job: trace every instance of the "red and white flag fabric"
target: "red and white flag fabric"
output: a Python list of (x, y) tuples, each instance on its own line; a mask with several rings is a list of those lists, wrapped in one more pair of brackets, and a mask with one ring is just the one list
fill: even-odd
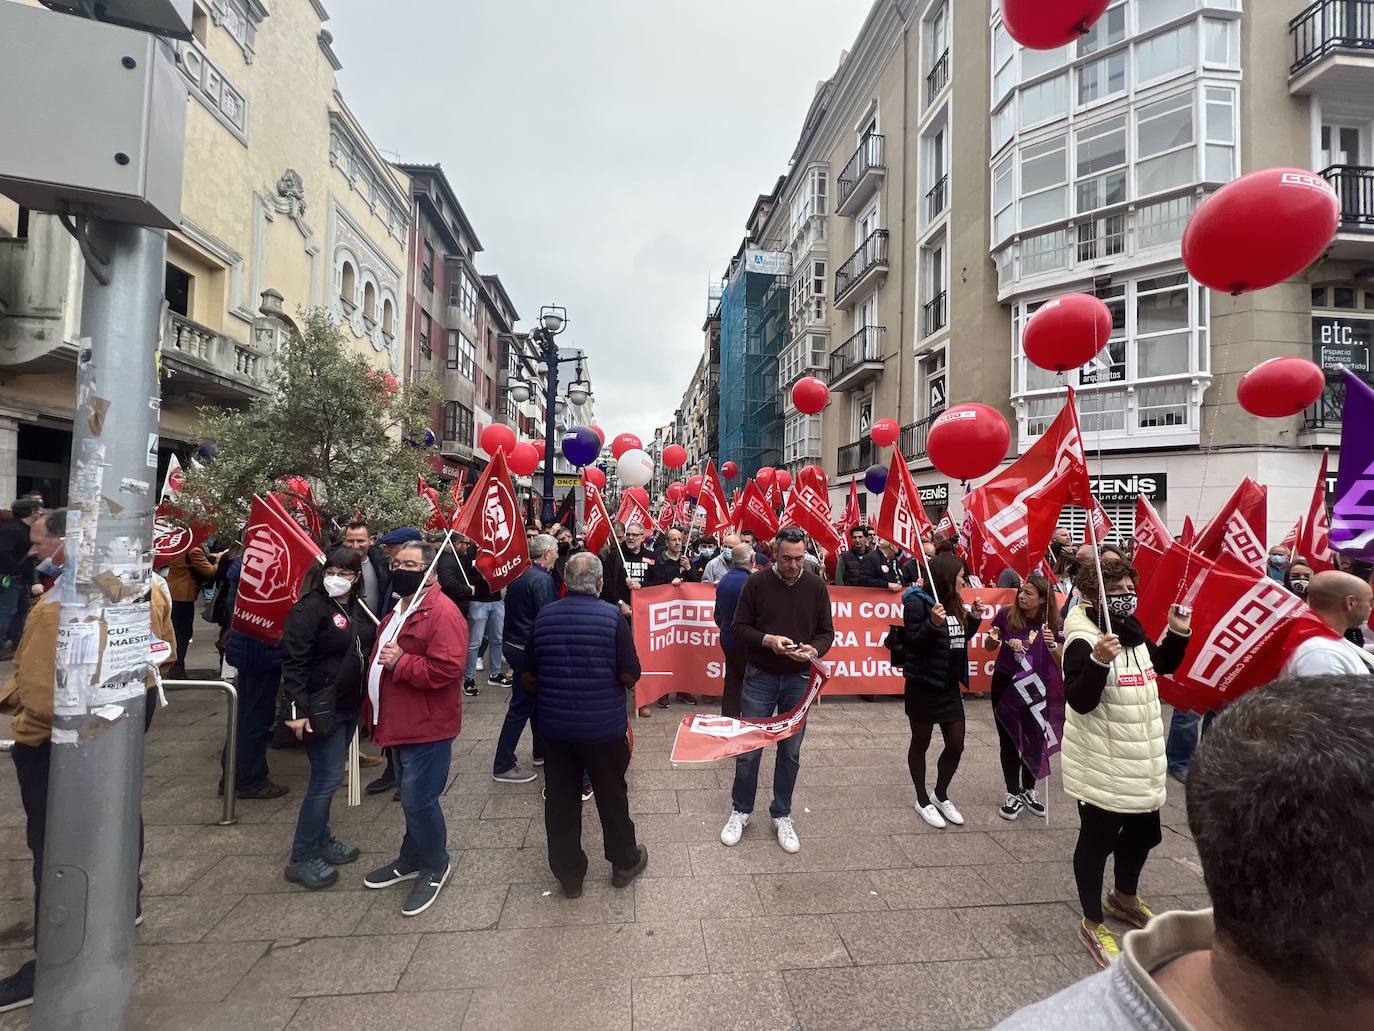
[(185, 522), (184, 512), (176, 503), (184, 484), (184, 470), (178, 458), (173, 453), (160, 493), (160, 500), (155, 512), (153, 540), (154, 561), (158, 563), (169, 561), (200, 545), (210, 535), (212, 527), (193, 521), (189, 526), (181, 524)]
[(1282, 546), (1289, 550), (1290, 557), (1297, 557), (1297, 546), (1303, 532), (1303, 521), (1300, 517), (1281, 542)]
[(426, 523), (426, 530), (433, 531), (442, 531), (447, 528), (452, 517), (452, 512), (447, 517), (444, 512), (436, 489), (427, 482), (422, 475), (418, 481), (418, 495), (426, 501), (429, 513)]
[(313, 494), (313, 490), (308, 479), (298, 474), (278, 479), (279, 492), (270, 495), (292, 516), (303, 515), (306, 521), (306, 527), (312, 537), (319, 537), (321, 529), (321, 519)]
[(781, 525), (796, 526), (804, 531), (823, 549), (829, 554), (836, 555), (843, 549), (843, 542), (830, 521), (828, 492), (823, 471), (809, 466), (800, 470), (788, 493), (788, 499), (781, 518)]
[(1329, 570), (1335, 567), (1334, 555), (1330, 546), (1330, 527), (1325, 498), (1329, 453), (1324, 452), (1306, 519), (1300, 522), (1302, 528), (1297, 541), (1297, 555), (1305, 558), (1315, 573)]
[(621, 502), (615, 517), (615, 521), (627, 526), (634, 524), (638, 525), (647, 530), (655, 530), (656, 524), (648, 507), (640, 495), (628, 490), (621, 493)]
[(731, 522), (741, 530), (751, 530), (759, 540), (772, 540), (779, 527), (778, 518), (755, 480), (751, 479), (746, 485), (739, 502), (732, 514)]
[(453, 529), (473, 541), (477, 550), (475, 564), (494, 592), (498, 591), (530, 567), (527, 540), (521, 524), (519, 504), (506, 464), (504, 452), (498, 450), (482, 473), (462, 508), (454, 518)]
[(1191, 547), (1196, 540), (1197, 534), (1191, 516), (1185, 515), (1179, 542), (1185, 547)]
[(683, 717), (676, 734), (670, 758), (673, 763), (709, 762), (753, 751), (779, 742), (797, 734), (803, 729), (810, 709), (830, 677), (822, 663), (813, 660), (810, 665), (810, 677), (807, 692), (796, 707), (774, 718), (752, 718), (730, 717), (713, 714), (698, 714)]
[(605, 507), (600, 490), (593, 484), (584, 481), (583, 532), (584, 541), (588, 551), (594, 554), (598, 554), (610, 538), (612, 532), (611, 519)]
[(772, 510), (776, 513), (781, 507), (783, 503), (783, 494), (781, 486), (776, 474), (770, 479), (767, 487), (764, 492), (767, 502)]
[(935, 539), (953, 540), (959, 536), (959, 531), (947, 508), (933, 529)]
[(704, 534), (713, 536), (730, 524), (730, 507), (726, 497), (723, 482), (715, 465), (713, 459), (708, 458), (703, 476), (703, 486), (698, 502), (705, 514), (705, 523)]
[(231, 624), (232, 628), (249, 637), (273, 645), (280, 640), (287, 613), (298, 599), (301, 580), (312, 564), (325, 558), (320, 549), (275, 497), (255, 495), (243, 539), (242, 565)]
[(893, 444), (887, 481), (877, 518), (870, 524), (877, 535), (908, 554), (915, 555), (923, 551), (923, 540), (933, 529), (909, 470), (898, 446)]
[(184, 469), (178, 457), (173, 453), (169, 460), (169, 466), (161, 489), (160, 500), (174, 500), (182, 490), (184, 483)]
[(981, 586), (995, 583), (1005, 563), (988, 543), (979, 521), (970, 510), (966, 496), (964, 518), (956, 551), (966, 564), (971, 586)]
[(1246, 476), (1220, 510), (1197, 535), (1191, 546), (1193, 550), (1204, 557), (1215, 560), (1224, 552), (1229, 553), (1246, 566), (1261, 574), (1265, 573), (1267, 562), (1267, 487)]
[(853, 528), (860, 525), (862, 521), (862, 515), (860, 511), (857, 490), (857, 477), (851, 480), (849, 496), (837, 527), (840, 535), (843, 539), (847, 539), (850, 532)]
[(1172, 541), (1166, 525), (1158, 515), (1150, 502), (1143, 495), (1139, 495), (1136, 502), (1134, 542), (1137, 550), (1143, 547), (1151, 548), (1155, 553), (1162, 555)]

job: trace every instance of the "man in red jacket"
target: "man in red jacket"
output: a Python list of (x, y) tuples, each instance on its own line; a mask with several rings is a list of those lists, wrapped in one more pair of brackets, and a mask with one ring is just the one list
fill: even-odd
[(400, 796), (407, 827), (398, 859), (366, 875), (364, 886), (379, 889), (404, 881), (415, 881), (401, 910), (404, 916), (416, 916), (431, 906), (450, 875), (451, 867), (446, 846), (446, 824), (438, 799), (448, 781), (453, 742), (461, 727), (461, 691), (468, 646), (468, 625), (455, 605), (437, 585), (433, 568), (436, 549), (428, 543), (414, 542), (402, 546), (391, 560), (391, 586), (399, 600), (379, 627), (369, 671), (365, 708), (376, 745), (391, 748), (399, 768)]

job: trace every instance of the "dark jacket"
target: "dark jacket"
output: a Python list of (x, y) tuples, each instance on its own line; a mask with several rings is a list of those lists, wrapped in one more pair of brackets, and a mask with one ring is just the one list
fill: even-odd
[(225, 660), (241, 674), (258, 675), (279, 675), (284, 661), (284, 653), (280, 644), (268, 644), (231, 629), (227, 639)]
[[(468, 626), (458, 609), (436, 584), (424, 594), (395, 639), (404, 654), (393, 669), (382, 668), (380, 686), (380, 712), (374, 714), (364, 680), (364, 709), (366, 722), (373, 727), (372, 741), (382, 747), (438, 741), (455, 738), (461, 729), (461, 690), (468, 649)], [(380, 641), (391, 621), (400, 617), (400, 610), (393, 610), (378, 629), (376, 640)], [(377, 659), (378, 646), (374, 643), (369, 665)]]
[(355, 712), (360, 708), (366, 670), (366, 656), (370, 655), (375, 638), (375, 626), (356, 602), (346, 601), (341, 606), (319, 589), (302, 597), (287, 614), (281, 644), (283, 653), (282, 687), (295, 710), (289, 718), (309, 718), (312, 733), (325, 736), (334, 729), (336, 712)]
[(906, 659), (903, 668), (907, 691), (946, 692), (968, 682), (968, 642), (979, 627), (979, 621), (969, 614), (966, 620), (962, 642), (951, 639), (948, 625), (937, 625), (931, 621), (930, 614), (935, 604), (934, 598), (919, 588), (911, 587), (903, 594)]
[(647, 585), (650, 581), (655, 564), (655, 556), (653, 551), (646, 542), (642, 544), (640, 550), (637, 554), (633, 551), (628, 543), (622, 544), (623, 560), (626, 577), (639, 580), (641, 586)]
[(864, 557), (871, 552), (866, 552), (862, 555), (858, 554), (852, 547), (840, 553), (837, 565), (837, 581), (840, 586), (858, 586), (859, 571)]
[(26, 560), (31, 547), (30, 526), (21, 519), (11, 518), (0, 526), (0, 577), (7, 576), (16, 584), (22, 579), (26, 585), (31, 567)]
[(601, 599), (610, 602), (631, 604), (631, 592), (628, 586), (625, 566), (621, 560), (620, 551), (613, 540), (609, 545), (603, 548), (600, 557), (603, 564), (603, 587), (600, 595)]
[(557, 590), (552, 575), (536, 563), (526, 570), (506, 588), (504, 612), (503, 649), (525, 650), (537, 615), (543, 607), (557, 600)]
[(628, 622), (615, 606), (590, 595), (571, 594), (542, 608), (536, 618), (526, 661), (538, 696), (538, 731), (547, 738), (596, 744), (625, 738), (628, 727), (625, 690), (638, 680), (641, 670)]
[[(477, 579), (469, 579), (465, 579), (466, 566), (460, 569), (459, 560), (446, 546), (439, 556), (436, 566), (436, 577), (441, 590), (455, 605), (465, 620), (469, 618), (469, 605), (474, 596)], [(469, 578), (476, 572), (474, 566), (472, 572), (468, 574)], [(480, 581), (485, 585), (485, 580)]]
[(656, 558), (655, 563), (649, 570), (643, 586), (651, 586), (671, 584), (674, 579), (687, 580), (687, 570), (682, 569), (682, 561), (687, 558), (685, 550), (676, 560), (661, 552)]
[[(857, 586), (874, 588), (886, 588), (891, 584), (902, 582), (896, 556), (889, 560), (877, 547), (865, 554), (860, 561), (857, 572)], [(848, 564), (846, 564), (846, 574), (848, 574)]]
[(717, 584), (713, 618), (720, 630), (720, 646), (725, 651), (744, 651), (744, 644), (734, 635), (732, 627), (741, 592), (751, 573), (745, 568), (732, 566)]

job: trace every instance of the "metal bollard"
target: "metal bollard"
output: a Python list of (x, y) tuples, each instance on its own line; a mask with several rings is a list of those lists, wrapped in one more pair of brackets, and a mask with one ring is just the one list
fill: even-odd
[(238, 696), (235, 686), (226, 680), (170, 680), (164, 679), (161, 684), (166, 691), (212, 690), (223, 692), (227, 697), (227, 727), (225, 743), (225, 765), (223, 773), (224, 790), (222, 815), (219, 826), (229, 826), (238, 822), (235, 814), (237, 759), (236, 753), (237, 741)]

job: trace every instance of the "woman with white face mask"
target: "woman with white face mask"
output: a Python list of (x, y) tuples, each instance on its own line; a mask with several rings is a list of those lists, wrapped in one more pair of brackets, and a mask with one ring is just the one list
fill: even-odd
[[(1073, 862), (1083, 919), (1076, 932), (1081, 943), (1104, 969), (1120, 952), (1115, 936), (1104, 922), (1104, 913), (1132, 927), (1144, 927), (1153, 913), (1138, 896), (1138, 880), (1149, 853), (1162, 839), (1159, 811), (1166, 800), (1165, 740), (1156, 675), (1173, 673), (1182, 665), (1189, 642), (1191, 616), (1173, 605), (1162, 645), (1150, 640), (1135, 616), (1137, 571), (1115, 556), (1101, 559), (1101, 575), (1106, 597), (1102, 604), (1096, 566), (1090, 561), (1080, 569), (1076, 585), (1083, 602), (1069, 612), (1064, 627), (1064, 676), (1066, 708), (1061, 760), (1065, 793), (1076, 799), (1080, 826)], [(1115, 887), (1104, 900), (1102, 892), (1107, 857), (1114, 856)]]
[(283, 652), (282, 685), (289, 703), (286, 724), (304, 743), (311, 773), (300, 809), (290, 861), (285, 870), (285, 878), (313, 890), (328, 887), (338, 880), (337, 866), (356, 861), (360, 850), (335, 840), (329, 828), (331, 798), (342, 782), (350, 743), (360, 715), (366, 665), (375, 637), (375, 625), (357, 600), (363, 588), (362, 555), (353, 548), (343, 547), (332, 550), (324, 567), (313, 567), (302, 582), (302, 595), (287, 615), (281, 643)]

